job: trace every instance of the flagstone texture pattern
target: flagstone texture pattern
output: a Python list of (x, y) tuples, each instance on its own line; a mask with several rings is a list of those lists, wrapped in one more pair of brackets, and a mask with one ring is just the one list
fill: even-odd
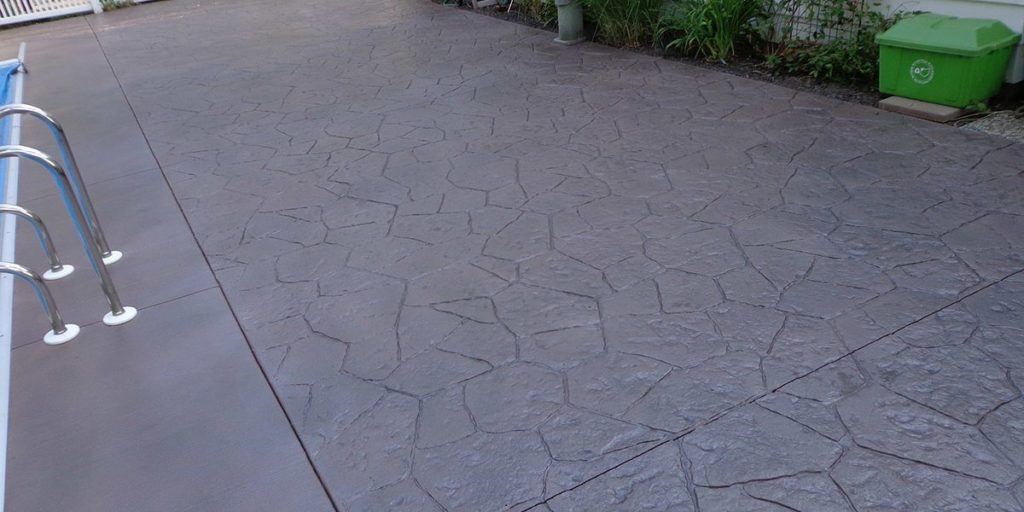
[(354, 511), (880, 511), (907, 510), (1020, 511), (1024, 505), (1024, 276), (1024, 145), (602, 45), (558, 46), (552, 34), (420, 0), (371, 0), (285, 2), (217, 0), (200, 4), (173, 0), (107, 14), (91, 22), (162, 169), (251, 344), (325, 486), (340, 509)]

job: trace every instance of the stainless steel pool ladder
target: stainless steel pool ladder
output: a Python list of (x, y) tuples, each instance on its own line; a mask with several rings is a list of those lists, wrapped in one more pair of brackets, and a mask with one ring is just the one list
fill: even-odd
[(67, 342), (76, 336), (80, 329), (78, 325), (64, 322), (58, 310), (52, 295), (42, 278), (35, 272), (21, 265), (14, 263), (0, 262), (0, 274), (11, 274), (24, 280), (32, 285), (49, 318), (51, 330), (45, 334), (43, 339), (44, 343), (51, 345), (57, 345)]
[(64, 130), (58, 121), (49, 113), (37, 107), (26, 104), (9, 104), (0, 107), (0, 120), (10, 115), (27, 115), (40, 120), (50, 131), (56, 143), (75, 197), (84, 213), (87, 228), (91, 233), (98, 246), (103, 262), (107, 264), (112, 264), (121, 259), (123, 253), (111, 250), (102, 229), (91, 200), (88, 194), (78, 166)]
[(0, 214), (9, 214), (23, 219), (31, 224), (49, 261), (50, 268), (41, 276), (46, 281), (58, 280), (71, 274), (75, 270), (72, 265), (62, 263), (58, 255), (51, 236), (42, 219), (31, 211), (17, 205), (5, 204), (0, 204)]
[[(18, 145), (0, 146), (0, 159), (11, 158), (19, 158), (34, 162), (47, 171), (54, 180), (75, 226), (91, 265), (101, 281), (101, 287), (111, 310), (103, 317), (103, 322), (108, 325), (118, 325), (128, 322), (137, 315), (135, 308), (123, 306), (107, 269), (98, 243), (74, 191), (72, 183), (63, 167), (49, 155), (35, 149)], [(85, 190), (83, 185), (80, 190)]]

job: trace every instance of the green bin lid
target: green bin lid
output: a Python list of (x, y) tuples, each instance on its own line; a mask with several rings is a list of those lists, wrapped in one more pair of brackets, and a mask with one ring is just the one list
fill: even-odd
[(882, 45), (941, 53), (968, 56), (976, 56), (983, 55), (995, 50), (1016, 44), (1021, 36), (999, 21), (982, 19), (962, 18), (926, 13), (913, 16), (900, 21), (888, 30), (876, 36), (876, 42)]

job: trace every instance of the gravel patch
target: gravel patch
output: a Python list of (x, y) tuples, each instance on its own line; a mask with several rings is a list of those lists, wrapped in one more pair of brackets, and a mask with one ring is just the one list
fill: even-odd
[(1007, 110), (993, 113), (983, 118), (968, 123), (964, 125), (967, 128), (992, 134), (999, 135), (1018, 142), (1024, 142), (1024, 110), (1016, 112)]

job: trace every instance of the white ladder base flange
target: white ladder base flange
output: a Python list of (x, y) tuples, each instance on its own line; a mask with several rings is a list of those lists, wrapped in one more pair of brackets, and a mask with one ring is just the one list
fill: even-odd
[(80, 328), (77, 324), (65, 324), (65, 330), (62, 334), (57, 334), (52, 330), (48, 331), (43, 338), (43, 342), (48, 345), (59, 345), (71, 340), (79, 334)]
[(122, 259), (123, 255), (122, 251), (112, 250), (109, 255), (102, 257), (103, 264), (110, 265), (119, 261)]
[(70, 275), (74, 272), (75, 268), (74, 266), (67, 264), (63, 264), (58, 272), (51, 269), (44, 272), (42, 276), (43, 280), (52, 281), (61, 279)]
[(124, 324), (134, 319), (137, 315), (137, 311), (135, 307), (124, 306), (122, 314), (116, 315), (111, 312), (106, 313), (103, 318), (103, 324), (110, 326), (115, 326)]

